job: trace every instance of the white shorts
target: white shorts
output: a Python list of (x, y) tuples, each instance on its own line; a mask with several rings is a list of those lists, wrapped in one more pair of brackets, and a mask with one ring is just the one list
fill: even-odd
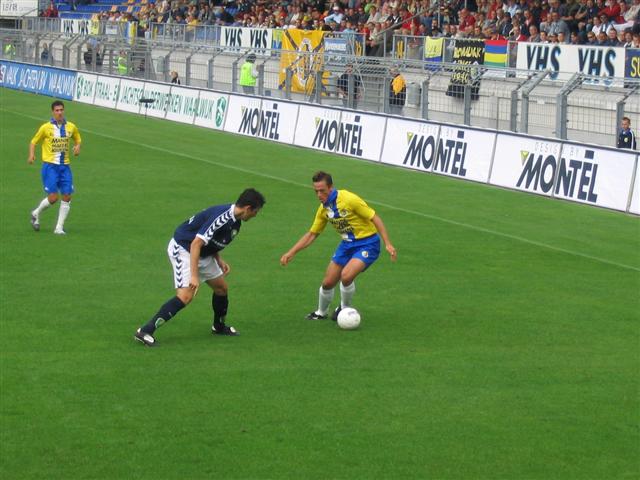
[[(167, 252), (173, 268), (174, 276), (174, 282), (175, 288), (188, 288), (191, 279), (190, 258), (190, 253), (172, 239), (169, 243)], [(223, 275), (223, 271), (212, 256), (199, 258), (198, 266), (199, 280), (203, 282), (217, 278)]]

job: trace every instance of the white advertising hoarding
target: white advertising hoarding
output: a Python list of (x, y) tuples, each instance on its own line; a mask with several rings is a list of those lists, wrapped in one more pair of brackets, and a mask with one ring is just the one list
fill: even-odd
[(383, 163), (405, 167), (426, 172), (431, 172), (436, 151), (440, 127), (436, 124), (423, 122), (402, 120), (394, 118), (388, 118), (387, 123), (385, 138), (381, 160)]
[(553, 72), (550, 77), (566, 81), (577, 72), (598, 77), (608, 77), (625, 78), (625, 47), (605, 47), (581, 45), (567, 45), (518, 42), (517, 57), (517, 68), (524, 70), (545, 70), (549, 69)]
[(143, 103), (142, 102), (139, 113), (158, 118), (165, 118), (167, 108), (170, 98), (171, 87), (169, 85), (149, 82), (144, 84), (143, 94), (141, 98), (150, 102), (148, 103)]
[(221, 27), (220, 42), (220, 46), (226, 51), (237, 51), (250, 49), (255, 54), (261, 56), (271, 54), (267, 51), (272, 47), (273, 34), (272, 29), (265, 28), (230, 27), (224, 26)]
[(548, 196), (552, 195), (556, 166), (560, 157), (562, 143), (558, 142), (530, 138), (499, 133), (496, 145), (494, 162), (490, 180), (491, 184)]
[(139, 101), (144, 92), (144, 82), (126, 79), (121, 79), (118, 97), (118, 101), (116, 106), (117, 110), (133, 113), (140, 113), (140, 103)]
[(39, 10), (39, 4), (38, 0), (0, 0), (0, 17), (7, 17), (38, 16)]
[(386, 124), (386, 117), (374, 115), (366, 115), (351, 111), (343, 111), (340, 122), (340, 124), (335, 152), (340, 154), (362, 158), (370, 160), (379, 161), (384, 139), (384, 132)]
[(195, 112), (195, 105), (198, 103), (201, 92), (198, 90), (173, 86), (171, 89), (171, 94), (167, 104), (167, 112), (165, 118), (174, 121), (191, 124), (194, 122)]
[(385, 117), (369, 115), (354, 112), (300, 105), (296, 130), (295, 144), (300, 146), (317, 149), (354, 157), (378, 161), (384, 139)]
[(224, 130), (228, 132), (255, 137), (260, 125), (260, 119), (261, 99), (257, 98), (232, 95), (230, 98)]
[(95, 89), (96, 91), (94, 101), (94, 105), (111, 108), (115, 108), (119, 96), (120, 78), (99, 76), (96, 83)]
[(613, 209), (626, 211), (635, 163), (636, 155), (619, 150), (614, 151), (595, 148), (587, 146), (564, 144), (562, 151), (562, 157), (558, 167), (558, 176), (553, 194), (557, 197), (582, 203), (587, 203)]
[(76, 81), (73, 100), (83, 103), (93, 104), (96, 92), (96, 87), (98, 79), (98, 75), (81, 73), (79, 72), (76, 77)]
[(223, 130), (225, 118), (228, 108), (229, 100), (229, 96), (209, 91), (201, 91), (198, 103), (198, 107), (195, 113), (195, 124), (201, 126), (218, 130)]
[(636, 171), (631, 202), (629, 212), (633, 213), (640, 216), (640, 157), (636, 162)]
[(333, 152), (337, 142), (337, 132), (341, 114), (340, 110), (302, 105), (299, 107), (298, 122), (296, 126), (295, 145), (304, 147)]
[(487, 182), (488, 180), (496, 133), (452, 127), (441, 126), (436, 153), (433, 163), (432, 172), (480, 182)]

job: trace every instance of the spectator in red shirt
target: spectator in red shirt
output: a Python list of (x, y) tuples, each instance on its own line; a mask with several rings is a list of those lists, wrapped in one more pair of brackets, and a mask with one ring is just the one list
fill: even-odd
[(466, 35), (473, 33), (473, 27), (476, 20), (474, 16), (470, 14), (466, 8), (462, 8), (460, 12), (459, 19), (458, 30)]

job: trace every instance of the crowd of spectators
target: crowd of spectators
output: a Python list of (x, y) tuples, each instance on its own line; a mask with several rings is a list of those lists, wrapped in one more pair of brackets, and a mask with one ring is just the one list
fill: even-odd
[(376, 55), (384, 42), (392, 42), (393, 34), (457, 38), (503, 39), (544, 43), (609, 45), (640, 48), (640, 0), (570, 0), (419, 0), (350, 0), (327, 2), (323, 0), (222, 0), (163, 0), (155, 3), (150, 1), (136, 4), (132, 12), (109, 11), (100, 13), (98, 19), (109, 21), (137, 21), (141, 32), (147, 31), (152, 23), (184, 25), (191, 29), (201, 25), (220, 25), (246, 27), (291, 28), (340, 32), (364, 35), (367, 53)]

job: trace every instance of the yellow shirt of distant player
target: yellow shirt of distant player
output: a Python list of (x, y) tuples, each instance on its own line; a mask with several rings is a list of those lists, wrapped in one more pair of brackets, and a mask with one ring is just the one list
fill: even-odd
[(71, 137), (76, 144), (81, 143), (81, 138), (77, 127), (71, 122), (67, 122), (62, 125), (53, 122), (49, 122), (42, 125), (30, 142), (35, 145), (42, 142), (42, 158), (43, 162), (55, 164), (69, 164), (71, 155), (70, 148), (70, 141)]
[(338, 190), (338, 194), (336, 200), (336, 209), (338, 214), (330, 207), (320, 205), (316, 213), (314, 221), (310, 229), (312, 233), (318, 234), (323, 231), (327, 223), (331, 223), (344, 240), (357, 240), (371, 236), (377, 233), (377, 229), (371, 220), (375, 215), (375, 211), (367, 205), (365, 201), (355, 194), (346, 190)]

